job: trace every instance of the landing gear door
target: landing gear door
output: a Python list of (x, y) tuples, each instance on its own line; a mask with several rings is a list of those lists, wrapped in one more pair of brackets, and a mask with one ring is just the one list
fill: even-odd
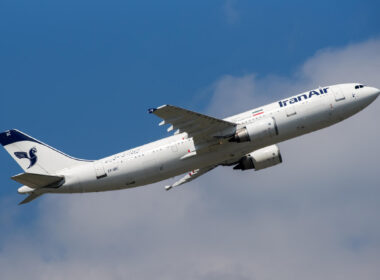
[(99, 179), (106, 177), (107, 177), (107, 175), (104, 169), (104, 167), (102, 163), (100, 162), (95, 162), (94, 165), (95, 170), (96, 174), (96, 178)]
[(336, 102), (338, 102), (346, 99), (345, 98), (345, 97), (341, 90), (338, 86), (335, 86), (331, 87), (331, 89), (333, 92), (335, 99)]

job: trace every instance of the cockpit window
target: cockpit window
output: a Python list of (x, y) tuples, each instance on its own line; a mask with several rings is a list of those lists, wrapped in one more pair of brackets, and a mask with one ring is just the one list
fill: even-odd
[(356, 84), (355, 89), (363, 88), (365, 86), (363, 85), (357, 85)]

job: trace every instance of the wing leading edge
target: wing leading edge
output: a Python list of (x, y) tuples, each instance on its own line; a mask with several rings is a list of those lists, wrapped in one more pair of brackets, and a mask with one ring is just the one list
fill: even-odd
[(165, 186), (166, 191), (167, 190), (170, 190), (171, 188), (176, 187), (180, 185), (184, 184), (193, 180), (210, 171), (216, 167), (218, 166), (211, 166), (209, 167), (203, 168), (194, 170), (188, 173), (183, 177), (182, 178), (171, 185)]
[(176, 130), (175, 134), (186, 132), (188, 136), (193, 138), (195, 144), (216, 140), (233, 134), (236, 129), (236, 124), (234, 123), (209, 116), (171, 105), (164, 105), (157, 108), (151, 108), (147, 112), (152, 113), (164, 120), (159, 125), (171, 124), (167, 131), (169, 132), (173, 130)]

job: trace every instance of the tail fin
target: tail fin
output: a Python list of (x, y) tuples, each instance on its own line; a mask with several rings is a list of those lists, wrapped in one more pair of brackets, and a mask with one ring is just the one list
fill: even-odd
[(20, 166), (25, 172), (43, 174), (55, 174), (58, 170), (82, 164), (88, 160), (77, 159), (69, 156), (41, 142), (22, 132), (15, 129), (13, 129), (0, 133), (0, 143)]

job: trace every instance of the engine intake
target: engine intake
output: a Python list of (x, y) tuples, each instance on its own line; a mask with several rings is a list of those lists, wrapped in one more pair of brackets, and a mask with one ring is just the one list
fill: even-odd
[(263, 140), (268, 137), (272, 137), (278, 134), (278, 129), (274, 118), (265, 118), (267, 119), (258, 120), (253, 122), (242, 128), (238, 129), (233, 137), (228, 141), (238, 143), (242, 142), (253, 141), (258, 142)]
[(252, 169), (259, 170), (273, 166), (282, 163), (282, 159), (280, 151), (277, 145), (273, 145), (257, 150), (244, 156), (239, 162), (233, 169), (238, 169), (243, 170)]

